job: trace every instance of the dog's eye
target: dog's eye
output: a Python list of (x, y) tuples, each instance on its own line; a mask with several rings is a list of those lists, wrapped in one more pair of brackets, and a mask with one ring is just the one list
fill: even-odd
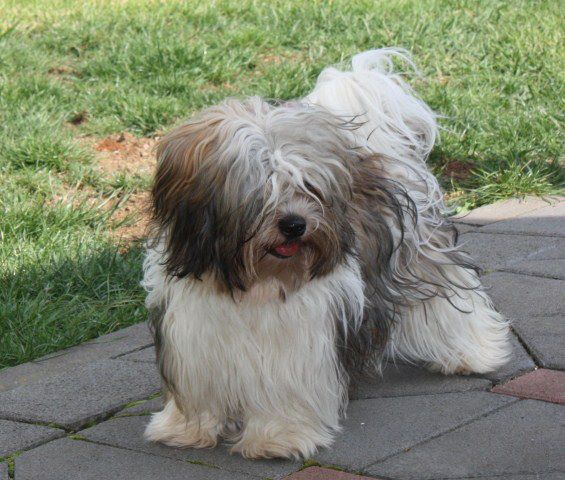
[(323, 198), (319, 190), (313, 186), (313, 185), (306, 181), (304, 184), (307, 191), (309, 193), (319, 199), (322, 200)]

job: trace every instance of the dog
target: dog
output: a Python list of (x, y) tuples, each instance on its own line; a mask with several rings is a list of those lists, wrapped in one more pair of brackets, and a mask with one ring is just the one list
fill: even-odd
[(493, 308), (468, 257), (456, 248), (456, 232), (448, 219), (440, 187), (425, 163), (438, 135), (437, 117), (394, 68), (399, 61), (414, 67), (406, 51), (386, 48), (356, 54), (348, 71), (330, 67), (322, 71), (312, 92), (301, 100), (277, 103), (258, 98), (230, 99), (206, 109), (162, 138), (157, 148), (157, 166), (152, 192), (152, 218), (143, 279), (164, 389), (164, 409), (153, 415), (145, 433), (147, 439), (178, 447), (215, 447), (220, 439), (233, 443), (230, 450), (249, 458), (306, 458), (332, 443), (346, 409), (350, 382), (366, 370), (378, 371), (384, 359), (411, 362), (445, 374), (493, 371), (505, 363), (509, 354), (509, 323)]

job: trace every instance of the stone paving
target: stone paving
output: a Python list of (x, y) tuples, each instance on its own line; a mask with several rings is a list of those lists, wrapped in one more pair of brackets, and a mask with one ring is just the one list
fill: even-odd
[(343, 430), (331, 449), (319, 451), (315, 458), (304, 463), (279, 460), (250, 461), (228, 453), (226, 445), (212, 450), (177, 449), (146, 443), (141, 436), (151, 412), (160, 409), (159, 380), (154, 363), (153, 343), (145, 324), (137, 325), (29, 363), (0, 371), (0, 480), (153, 479), (224, 479), (359, 480), (370, 477), (391, 480), (559, 480), (565, 479), (565, 450), (563, 430), (565, 394), (565, 197), (546, 200), (531, 198), (526, 201), (511, 200), (478, 209), (456, 220), (461, 242), (483, 270), (483, 278), (498, 308), (512, 320), (514, 353), (508, 365), (491, 375), (446, 377), (408, 365), (387, 365), (383, 378), (364, 381), (355, 389)]

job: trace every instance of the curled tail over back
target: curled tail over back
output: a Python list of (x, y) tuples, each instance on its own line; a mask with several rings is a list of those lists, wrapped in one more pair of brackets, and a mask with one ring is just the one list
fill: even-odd
[(394, 60), (399, 64), (407, 66), (407, 73), (420, 74), (406, 50), (394, 48), (383, 48), (359, 53), (352, 58), (350, 70), (342, 70), (330, 66), (321, 72), (313, 90), (306, 98), (309, 103), (325, 108), (335, 115), (350, 119), (358, 126), (351, 134), (356, 146), (366, 147), (371, 151), (388, 159), (388, 169), (390, 177), (414, 188), (410, 195), (420, 216), (426, 218), (428, 224), (437, 225), (443, 223), (440, 219), (447, 210), (443, 201), (443, 195), (436, 179), (426, 166), (426, 161), (438, 137), (437, 116), (428, 105), (416, 95), (413, 89), (395, 69)]
[(343, 71), (333, 67), (325, 68), (319, 76), (314, 89), (307, 99), (311, 103), (319, 105), (340, 116), (354, 116), (363, 124), (356, 133), (361, 137), (365, 137), (369, 145), (378, 153), (393, 157), (414, 157), (425, 158), (433, 148), (438, 132), (435, 114), (424, 102), (417, 97), (411, 87), (394, 68), (393, 59), (397, 59), (407, 65), (412, 72), (418, 71), (405, 50), (385, 48), (360, 53), (352, 57), (351, 70)]

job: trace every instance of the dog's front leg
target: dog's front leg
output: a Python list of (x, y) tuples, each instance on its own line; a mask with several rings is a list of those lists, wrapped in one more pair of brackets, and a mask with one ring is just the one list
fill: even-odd
[[(234, 453), (239, 453), (247, 458), (289, 458), (294, 459), (309, 458), (321, 447), (329, 447), (333, 441), (335, 432), (339, 430), (339, 412), (337, 406), (334, 412), (316, 412), (314, 408), (309, 412), (304, 411), (284, 412), (278, 410), (249, 413), (245, 421), (243, 430), (238, 441), (230, 450)], [(331, 416), (336, 419), (331, 426), (324, 421), (323, 416)], [(296, 403), (300, 403), (300, 399), (295, 399)]]
[(195, 413), (191, 415), (186, 415), (181, 412), (172, 397), (167, 400), (163, 410), (152, 415), (151, 420), (145, 431), (145, 438), (148, 440), (163, 443), (170, 446), (178, 447), (207, 448), (215, 447), (218, 443), (218, 439), (225, 427), (225, 422), (208, 412)]
[(337, 363), (335, 342), (329, 328), (308, 329), (304, 327), (301, 332), (295, 331), (293, 337), (272, 344), (274, 348), (264, 356), (252, 385), (248, 384), (245, 389), (246, 402), (242, 415), (242, 430), (232, 450), (248, 458), (309, 458), (321, 447), (327, 447), (332, 443), (335, 433), (340, 430), (339, 422), (347, 403), (347, 377)]

